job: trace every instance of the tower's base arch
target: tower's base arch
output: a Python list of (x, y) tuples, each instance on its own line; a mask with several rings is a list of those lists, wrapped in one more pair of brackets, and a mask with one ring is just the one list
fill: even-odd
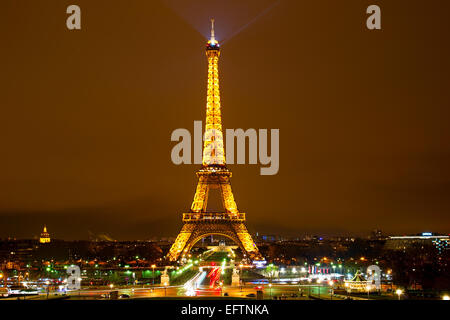
[[(225, 214), (195, 214), (185, 214), (183, 219), (184, 223), (182, 228), (168, 254), (169, 261), (175, 261), (184, 256), (187, 256), (195, 244), (202, 239), (210, 235), (218, 235), (223, 236), (235, 242), (246, 256), (252, 260), (264, 260), (255, 244), (244, 223), (244, 219), (232, 218)], [(243, 217), (243, 213), (239, 213)]]

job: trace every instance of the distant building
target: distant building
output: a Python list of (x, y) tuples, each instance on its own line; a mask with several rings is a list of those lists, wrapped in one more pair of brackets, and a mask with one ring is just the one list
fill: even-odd
[(257, 233), (256, 236), (257, 240), (267, 242), (273, 242), (280, 241), (281, 239), (281, 237), (277, 235), (266, 235)]
[(392, 236), (388, 237), (385, 245), (386, 249), (395, 250), (404, 250), (415, 245), (432, 245), (436, 247), (440, 252), (449, 248), (450, 238), (448, 235), (440, 235), (434, 234), (430, 232), (425, 232), (419, 235), (401, 236)]
[(45, 225), (44, 226), (43, 231), (40, 235), (39, 242), (42, 243), (50, 243), (51, 239), (49, 233), (48, 234), (47, 229)]

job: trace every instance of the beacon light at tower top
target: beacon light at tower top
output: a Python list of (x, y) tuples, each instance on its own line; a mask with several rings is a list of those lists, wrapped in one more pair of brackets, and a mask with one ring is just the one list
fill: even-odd
[(211, 35), (210, 39), (207, 44), (208, 49), (218, 49), (220, 46), (218, 42), (215, 38), (214, 25), (214, 19), (211, 19)]

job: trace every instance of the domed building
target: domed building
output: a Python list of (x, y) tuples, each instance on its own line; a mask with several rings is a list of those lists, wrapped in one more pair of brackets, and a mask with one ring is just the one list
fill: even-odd
[(40, 243), (50, 243), (51, 239), (49, 233), (48, 234), (47, 229), (45, 225), (44, 224), (43, 232), (41, 232), (39, 240)]

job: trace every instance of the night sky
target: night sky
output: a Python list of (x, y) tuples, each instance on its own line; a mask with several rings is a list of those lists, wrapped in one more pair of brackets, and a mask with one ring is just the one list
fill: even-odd
[[(207, 62), (204, 51), (210, 17), (216, 17), (216, 37), (222, 42), (220, 67), (223, 128), (280, 128), (280, 170), (276, 176), (260, 176), (260, 165), (231, 165), (233, 191), (240, 211), (247, 213), (247, 224), (251, 232), (291, 235), (366, 234), (377, 227), (390, 234), (405, 234), (426, 231), (448, 233), (450, 224), (450, 84), (449, 1), (283, 0), (225, 1), (165, 0), (95, 0), (1, 0), (0, 5), (0, 237), (33, 238), (47, 225), (52, 237), (63, 239), (87, 239), (89, 234), (105, 233), (116, 239), (144, 239), (163, 236), (175, 236), (181, 225), (181, 214), (189, 209), (194, 195), (198, 165), (173, 165), (170, 158), (172, 131), (177, 128), (193, 129), (193, 120), (205, 120)], [(80, 5), (82, 12), (82, 31), (69, 31), (66, 27), (66, 7), (71, 4)], [(366, 27), (366, 7), (372, 4), (380, 5), (382, 12), (382, 31), (369, 31)]]

